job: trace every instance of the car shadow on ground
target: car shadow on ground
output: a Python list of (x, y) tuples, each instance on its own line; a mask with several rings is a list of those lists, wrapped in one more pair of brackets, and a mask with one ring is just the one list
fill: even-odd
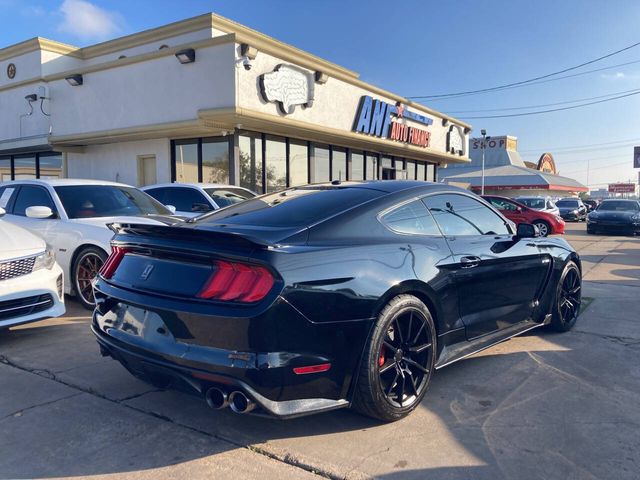
[[(66, 381), (64, 399), (45, 407), (0, 413), (1, 478), (26, 478), (134, 473), (205, 460), (223, 465), (228, 454), (238, 455), (238, 447), (250, 446), (273, 456), (337, 476), (346, 476), (352, 471), (365, 471), (386, 478), (559, 478), (580, 471), (585, 474), (619, 471), (619, 466), (639, 461), (640, 445), (633, 425), (639, 411), (625, 390), (639, 392), (632, 370), (640, 358), (640, 351), (629, 351), (614, 343), (595, 344), (593, 338), (575, 331), (561, 336), (541, 329), (502, 344), (437, 372), (426, 398), (410, 417), (389, 425), (343, 410), (286, 421), (210, 410), (201, 398), (170, 391), (154, 391), (116, 401), (103, 398), (101, 391), (74, 390), (73, 381)], [(74, 324), (35, 325), (0, 335), (0, 353), (10, 347), (9, 359), (25, 349), (35, 355), (48, 349), (44, 356), (92, 357), (95, 379), (105, 371), (87, 325)], [(56, 382), (36, 371), (28, 373), (29, 389), (51, 390)], [(122, 367), (115, 379), (129, 380), (129, 374)], [(609, 375), (612, 367), (623, 380), (619, 381)], [(617, 441), (601, 442), (602, 434)], [(11, 390), (13, 383), (3, 381), (3, 387)], [(615, 445), (626, 444), (635, 454)], [(559, 455), (556, 446), (565, 446)]]

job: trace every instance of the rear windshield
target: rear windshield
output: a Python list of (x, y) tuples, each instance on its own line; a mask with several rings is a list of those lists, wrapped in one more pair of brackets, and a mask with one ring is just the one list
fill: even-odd
[(133, 187), (128, 187), (105, 185), (80, 185), (76, 186), (64, 186), (54, 187), (59, 197), (69, 218), (73, 219), (115, 216), (137, 216), (161, 214), (172, 215), (169, 210), (149, 195)]
[(535, 209), (544, 209), (545, 207), (545, 199), (541, 198), (517, 198), (516, 200), (521, 203), (527, 206), (528, 207)]
[(635, 201), (605, 201), (598, 207), (597, 211), (640, 211), (640, 205)]
[(574, 200), (561, 200), (556, 202), (556, 206), (561, 207), (578, 207), (578, 201)]
[(195, 223), (212, 224), (231, 224), (273, 227), (286, 227), (307, 226), (353, 207), (382, 196), (385, 192), (364, 188), (326, 187), (310, 186), (289, 189), (277, 193), (262, 195), (194, 219)]

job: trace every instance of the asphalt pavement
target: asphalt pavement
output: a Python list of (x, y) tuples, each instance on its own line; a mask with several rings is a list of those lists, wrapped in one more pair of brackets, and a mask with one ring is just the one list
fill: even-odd
[(640, 238), (617, 236), (587, 236), (584, 224), (567, 224), (567, 238), (582, 255), (586, 307), (572, 332), (561, 334), (538, 330), (503, 343), (437, 372), (425, 400), (411, 416), (393, 424), (381, 424), (346, 410), (286, 421), (209, 410), (201, 399), (174, 392), (159, 391), (133, 378), (116, 361), (101, 357), (89, 328), (89, 313), (70, 300), (66, 317), (43, 321), (0, 332), (0, 478), (38, 478), (69, 477), (157, 479), (174, 478), (328, 478), (439, 479), (638, 479), (640, 468)]

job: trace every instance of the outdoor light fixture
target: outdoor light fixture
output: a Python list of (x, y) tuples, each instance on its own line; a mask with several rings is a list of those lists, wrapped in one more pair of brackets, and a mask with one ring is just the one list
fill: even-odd
[(245, 56), (251, 60), (255, 59), (258, 53), (258, 50), (254, 47), (251, 46), (245, 43), (243, 43), (240, 47), (240, 52), (241, 56)]
[(442, 121), (442, 126), (446, 127), (449, 123), (449, 120), (447, 118), (443, 118)]
[(82, 74), (75, 74), (65, 77), (65, 80), (72, 86), (78, 86), (83, 85), (83, 78)]
[(32, 102), (36, 101), (38, 97), (37, 96), (36, 94), (28, 94), (30, 95), (26, 95), (25, 98), (28, 102)]
[(319, 84), (325, 84), (328, 80), (328, 75), (325, 73), (321, 71), (315, 71), (315, 82)]
[(195, 51), (192, 47), (187, 49), (181, 50), (175, 53), (176, 58), (178, 59), (181, 64), (186, 64), (195, 62)]

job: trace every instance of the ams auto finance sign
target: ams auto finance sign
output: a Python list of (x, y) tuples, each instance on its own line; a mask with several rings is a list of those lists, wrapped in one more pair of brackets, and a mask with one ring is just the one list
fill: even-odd
[(429, 131), (392, 120), (392, 116), (398, 119), (404, 118), (428, 126), (434, 122), (431, 118), (409, 111), (399, 101), (395, 106), (379, 100), (375, 100), (369, 96), (362, 96), (354, 124), (354, 131), (424, 147), (429, 147), (431, 134)]

